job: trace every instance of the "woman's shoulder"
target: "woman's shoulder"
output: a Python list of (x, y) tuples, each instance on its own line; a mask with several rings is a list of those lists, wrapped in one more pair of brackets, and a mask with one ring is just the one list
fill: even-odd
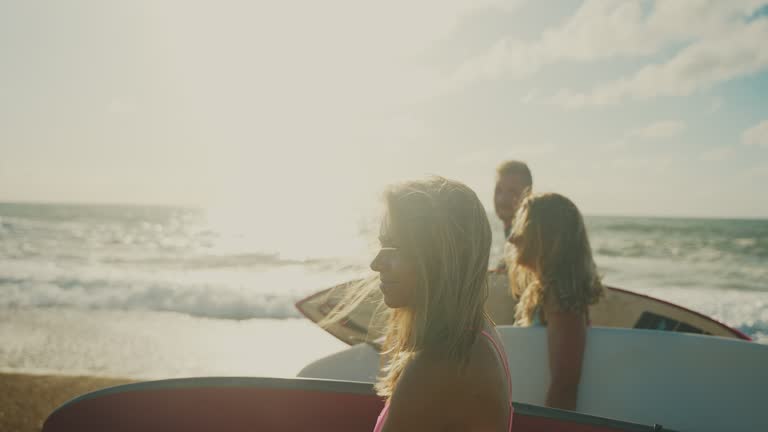
[(431, 387), (448, 387), (459, 384), (461, 376), (460, 371), (461, 366), (459, 362), (439, 353), (421, 352), (415, 354), (404, 370), (402, 375), (398, 383), (398, 387), (411, 384), (418, 385), (431, 385)]
[(504, 346), (500, 335), (495, 328), (485, 329), (485, 330), (479, 334), (473, 349), (468, 366), (468, 373), (477, 375), (472, 377), (473, 381), (480, 383), (479, 379), (486, 377), (492, 382), (497, 382), (501, 377), (506, 383), (506, 376), (499, 377), (500, 374), (505, 374), (503, 366), (500, 362), (505, 361)]
[(454, 362), (436, 355), (417, 353), (411, 359), (398, 380), (395, 390), (389, 402), (388, 423), (403, 429), (437, 430), (442, 429), (447, 425), (461, 421), (461, 414), (465, 407), (461, 398), (464, 389), (461, 381), (456, 371)]
[(483, 340), (485, 336), (478, 336), (478, 341), (472, 346), (467, 362), (461, 362), (436, 353), (421, 352), (415, 355), (403, 371), (390, 402), (389, 416), (392, 423), (399, 425), (422, 425), (421, 430), (431, 430), (426, 425), (441, 425), (438, 429), (447, 425), (464, 425), (485, 423), (499, 413), (505, 414), (508, 407), (507, 380), (502, 367), (498, 367), (497, 355), (491, 343)]
[(485, 381), (495, 381), (497, 377), (491, 372), (496, 368), (490, 367), (497, 363), (497, 354), (489, 341), (483, 341), (487, 338), (479, 334), (477, 343), (472, 345), (465, 362), (437, 353), (421, 352), (414, 356), (405, 369), (398, 383), (398, 388), (423, 388), (427, 387), (437, 392), (447, 403), (451, 399), (459, 398), (472, 392), (473, 387), (482, 389)]

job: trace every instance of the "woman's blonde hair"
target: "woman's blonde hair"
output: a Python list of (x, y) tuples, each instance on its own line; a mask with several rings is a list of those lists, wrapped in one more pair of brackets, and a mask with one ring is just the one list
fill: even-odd
[[(487, 276), (491, 239), (491, 231), (487, 215), (476, 194), (463, 183), (439, 177), (430, 177), (423, 180), (409, 181), (391, 186), (384, 194), (387, 211), (387, 223), (399, 241), (399, 252), (416, 268), (419, 283), (412, 307), (390, 309), (383, 350), (387, 360), (375, 388), (381, 396), (391, 397), (400, 376), (408, 363), (417, 352), (430, 352), (455, 361), (457, 365), (464, 365), (485, 317), (484, 306), (488, 293)], [(336, 320), (349, 310), (348, 306), (335, 312)], [(353, 300), (345, 303), (353, 307), (357, 304)], [(365, 294), (357, 293), (356, 298), (363, 298)]]
[(509, 274), (513, 296), (519, 298), (514, 319), (518, 325), (530, 325), (546, 302), (553, 302), (560, 310), (587, 313), (588, 306), (597, 303), (603, 294), (603, 287), (594, 262), (583, 218), (575, 204), (565, 197), (554, 193), (530, 195), (523, 200), (516, 216), (509, 240), (516, 248), (518, 262), (510, 267)]

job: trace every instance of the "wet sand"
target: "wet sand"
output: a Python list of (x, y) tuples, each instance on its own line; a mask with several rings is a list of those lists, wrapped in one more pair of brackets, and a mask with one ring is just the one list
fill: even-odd
[(47, 416), (56, 408), (68, 400), (88, 392), (111, 386), (134, 382), (128, 379), (79, 376), (33, 375), (0, 373), (0, 431), (9, 432), (40, 432)]

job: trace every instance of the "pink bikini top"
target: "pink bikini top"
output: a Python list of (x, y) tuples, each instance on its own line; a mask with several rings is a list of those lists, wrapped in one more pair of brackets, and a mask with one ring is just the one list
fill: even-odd
[[(482, 330), (482, 334), (490, 341), (500, 358), (504, 367), (507, 378), (509, 391), (511, 397), (511, 377), (509, 369), (508, 362), (505, 352), (487, 331)], [(389, 401), (387, 401), (378, 418), (373, 432), (381, 432), (387, 417), (389, 408)], [(512, 431), (513, 414), (514, 410), (510, 396), (509, 408), (508, 432)]]

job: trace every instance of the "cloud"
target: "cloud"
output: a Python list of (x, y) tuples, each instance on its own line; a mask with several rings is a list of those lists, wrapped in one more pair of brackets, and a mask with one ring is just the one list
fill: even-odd
[(523, 104), (529, 104), (534, 102), (538, 96), (538, 90), (534, 88), (528, 91), (519, 101)]
[(746, 145), (768, 148), (768, 120), (765, 120), (760, 123), (750, 128), (743, 132), (742, 137), (742, 142)]
[(462, 85), (476, 80), (500, 78), (519, 79), (533, 75), (545, 66), (563, 61), (586, 62), (619, 56), (624, 57), (640, 57), (652, 55), (673, 44), (690, 43), (701, 39), (714, 40), (734, 32), (745, 26), (745, 21), (765, 0), (722, 1), (716, 0), (658, 0), (649, 11), (647, 1), (587, 0), (579, 8), (563, 25), (545, 31), (538, 40), (524, 41), (514, 37), (503, 37), (486, 52), (470, 60), (460, 67), (452, 78), (453, 85)]
[(607, 167), (617, 170), (624, 171), (634, 171), (659, 172), (663, 171), (669, 167), (674, 163), (673, 159), (666, 157), (619, 157), (607, 161)]
[(521, 160), (536, 160), (542, 158), (549, 157), (557, 153), (558, 149), (553, 143), (544, 141), (545, 142), (535, 142), (524, 144), (514, 144), (507, 151), (490, 148), (467, 153), (459, 156), (456, 160), (457, 165), (484, 165), (493, 167), (502, 160), (510, 159)]
[(612, 105), (628, 99), (635, 100), (645, 100), (660, 96), (681, 96), (690, 94), (698, 90), (710, 87), (717, 83), (753, 73), (768, 67), (768, 46), (765, 42), (768, 38), (768, 20), (760, 20), (752, 23), (732, 33), (716, 39), (705, 39), (690, 45), (666, 62), (646, 66), (634, 74), (599, 86), (585, 93), (562, 90), (552, 99), (555, 104), (573, 108), (587, 106)]
[(768, 163), (764, 163), (752, 167), (746, 170), (742, 173), (744, 178), (748, 180), (748, 181), (752, 181), (758, 184), (765, 184), (765, 181), (768, 181)]
[(628, 43), (629, 34), (635, 33), (636, 24), (642, 19), (642, 10), (639, 2), (627, 2), (619, 4), (597, 1), (586, 1), (562, 27), (550, 29), (544, 32), (538, 41), (523, 41), (509, 36), (498, 41), (486, 52), (470, 60), (461, 66), (454, 76), (453, 81), (458, 84), (501, 77), (517, 79), (528, 77), (547, 65), (562, 60), (587, 61), (617, 54), (619, 50), (627, 49), (646, 53), (652, 48), (645, 43), (640, 48)]
[(116, 98), (112, 98), (108, 103), (106, 108), (109, 113), (116, 114), (123, 114), (135, 112), (136, 108), (135, 104), (131, 102), (124, 99)]
[(685, 122), (677, 120), (665, 120), (655, 122), (648, 125), (629, 130), (614, 140), (607, 143), (600, 147), (606, 151), (612, 151), (624, 148), (641, 141), (656, 141), (670, 139), (681, 135), (685, 130), (687, 126)]
[(681, 121), (674, 120), (670, 121), (661, 121), (639, 128), (632, 130), (627, 133), (627, 138), (661, 139), (671, 138), (679, 135), (686, 129), (686, 124)]
[(710, 105), (709, 112), (713, 114), (719, 111), (723, 104), (723, 103), (722, 99), (718, 98), (714, 98), (716, 99), (713, 99)]
[(456, 158), (456, 164), (461, 166), (478, 165), (490, 163), (488, 162), (494, 159), (492, 159), (494, 155), (491, 151), (486, 149), (472, 152), (460, 155)]
[(516, 144), (503, 156), (509, 159), (525, 159), (536, 158), (555, 154), (558, 150), (557, 146), (556, 146), (550, 142), (538, 142), (540, 143)]
[(706, 151), (699, 155), (699, 159), (703, 161), (710, 162), (717, 162), (722, 161), (732, 156), (735, 152), (733, 147), (718, 147)]

